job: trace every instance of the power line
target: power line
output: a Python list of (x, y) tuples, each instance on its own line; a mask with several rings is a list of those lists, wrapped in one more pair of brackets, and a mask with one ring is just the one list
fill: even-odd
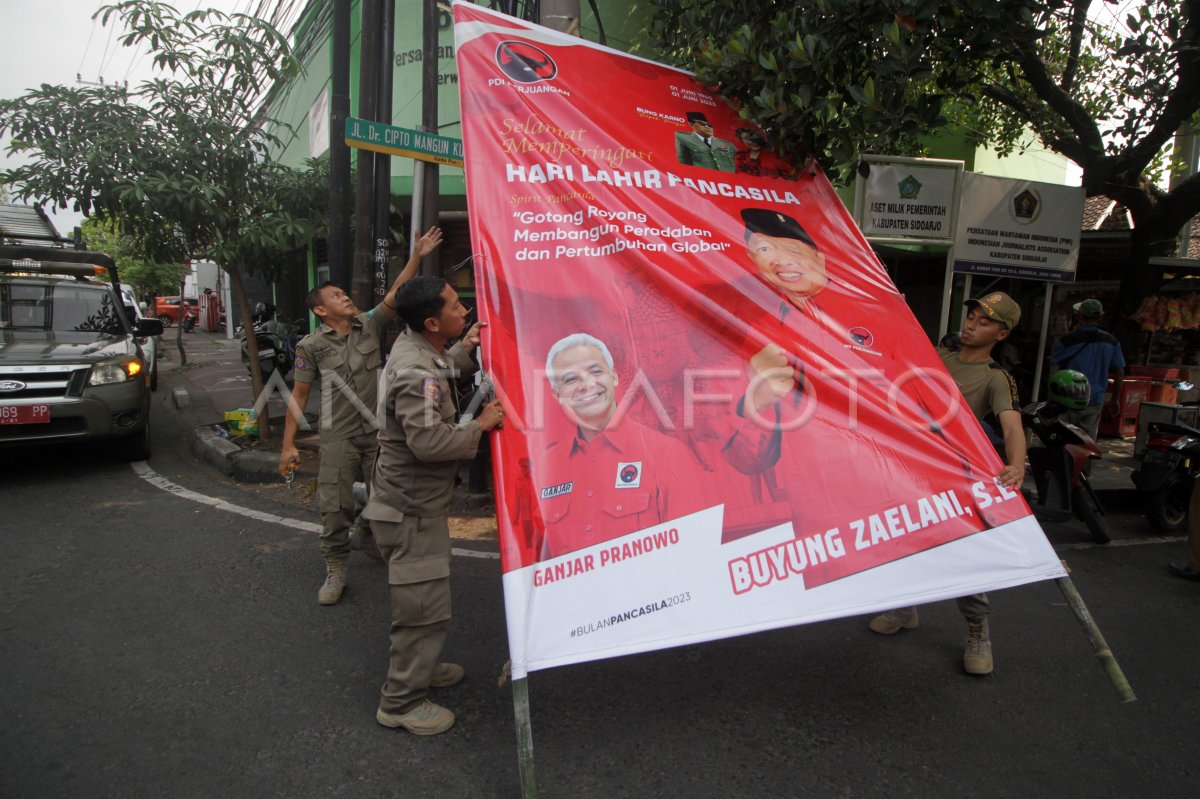
[(80, 62), (77, 68), (77, 76), (82, 73), (83, 64), (90, 49), (90, 47), (98, 22), (94, 16), (92, 20), (92, 25), (86, 45), (81, 57)]

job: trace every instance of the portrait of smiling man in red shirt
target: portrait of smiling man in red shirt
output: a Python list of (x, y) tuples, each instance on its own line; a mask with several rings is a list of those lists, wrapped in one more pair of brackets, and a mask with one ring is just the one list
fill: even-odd
[(545, 527), (541, 558), (550, 558), (675, 519), (701, 509), (704, 492), (689, 484), (687, 475), (696, 473), (694, 457), (680, 442), (620, 414), (616, 392), (619, 380), (611, 352), (600, 339), (578, 332), (557, 341), (547, 354), (547, 376), (552, 392), (569, 421), (575, 424), (574, 436), (550, 444), (542, 458), (536, 460), (536, 493)]

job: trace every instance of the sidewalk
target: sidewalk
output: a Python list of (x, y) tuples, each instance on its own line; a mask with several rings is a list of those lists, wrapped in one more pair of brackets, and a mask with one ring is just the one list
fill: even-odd
[(159, 345), (160, 392), (169, 392), (168, 400), (194, 432), (191, 447), (192, 455), (241, 482), (271, 482), (280, 480), (278, 469), (279, 442), (282, 435), (285, 406), (277, 392), (267, 405), (272, 423), (272, 442), (259, 449), (245, 449), (217, 432), (217, 428), (224, 428), (225, 412), (253, 406), (254, 401), (249, 373), (240, 356), (241, 340), (225, 338), (224, 333), (208, 333), (198, 330), (183, 335), (188, 364), (181, 367), (175, 340), (175, 328), (168, 328)]

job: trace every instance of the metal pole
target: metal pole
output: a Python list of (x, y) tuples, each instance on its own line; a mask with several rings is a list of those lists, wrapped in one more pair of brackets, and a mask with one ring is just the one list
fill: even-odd
[[(350, 0), (333, 0), (333, 29), (332, 38), (330, 123), (329, 130), (330, 176), (328, 255), (331, 281), (341, 286), (349, 286), (351, 275), (350, 210), (350, 148), (345, 144), (344, 133), (346, 120), (349, 115)], [(232, 321), (232, 307), (227, 303), (227, 319)]]
[[(388, 286), (388, 270), (391, 239), (389, 229), (391, 202), (391, 157), (377, 152), (374, 159), (375, 178), (374, 197), (375, 209), (374, 222), (375, 266), (374, 294), (375, 304), (383, 300)], [(380, 15), (378, 59), (379, 67), (376, 115), (379, 121), (390, 124), (392, 120), (392, 110), (395, 0), (381, 0)]]
[[(424, 184), (424, 172), (425, 162), (417, 159), (413, 166), (409, 240), (409, 256), (415, 251), (417, 241), (423, 233), (422, 224), (422, 215)], [(420, 274), (429, 274), (424, 269), (424, 262)]]
[(938, 342), (944, 336), (949, 333), (950, 305), (952, 297), (954, 273), (953, 268), (954, 248), (952, 244), (947, 252), (943, 290), (943, 298), (938, 331)]
[[(965, 301), (971, 298), (973, 275), (969, 272), (964, 274), (963, 297)], [(958, 324), (960, 329), (967, 313), (965, 304), (960, 307)]]
[[(438, 104), (438, 16), (437, 0), (425, 0), (423, 7), (422, 115), (422, 130), (436, 134), (439, 127)], [(414, 198), (413, 213), (415, 218), (420, 208), (421, 225), (417, 230), (417, 237), (425, 228), (438, 224), (439, 196), (439, 170), (437, 164), (421, 162), (419, 170), (414, 169)], [(422, 261), (421, 275), (441, 275), (439, 250), (435, 250)], [(416, 204), (415, 187), (418, 170), (421, 175), (421, 205)]]
[(1053, 284), (1047, 282), (1045, 288), (1044, 307), (1038, 347), (1037, 351), (1039, 355), (1038, 360), (1035, 366), (1034, 379), (1031, 395), (1031, 401), (1037, 401), (1040, 395), (1041, 377), (1045, 360), (1046, 344), (1048, 336), (1048, 323), (1051, 313), (1051, 305), (1053, 289)]
[(540, 24), (548, 28), (574, 36), (580, 36), (580, 23), (581, 9), (579, 0), (542, 0), (540, 4)]
[[(373, 307), (375, 269), (373, 225), (374, 219), (374, 175), (375, 153), (364, 148), (356, 148), (357, 171), (355, 201), (354, 262), (351, 295), (356, 305), (363, 311)], [(361, 0), (359, 77), (357, 117), (377, 122), (377, 100), (379, 68), (379, 22), (382, 0)]]

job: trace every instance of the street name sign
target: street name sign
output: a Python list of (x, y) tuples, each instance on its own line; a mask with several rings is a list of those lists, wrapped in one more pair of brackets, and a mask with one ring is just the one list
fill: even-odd
[(344, 137), (347, 146), (370, 150), (390, 155), (402, 156), (434, 163), (463, 167), (463, 147), (462, 140), (349, 116), (346, 120)]

